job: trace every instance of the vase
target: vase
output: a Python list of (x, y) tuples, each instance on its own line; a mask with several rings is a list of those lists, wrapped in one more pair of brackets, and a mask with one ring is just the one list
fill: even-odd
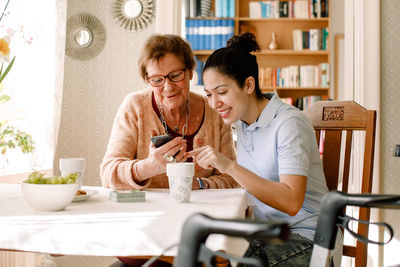
[(276, 37), (276, 33), (274, 32), (272, 32), (272, 39), (268, 46), (270, 50), (275, 50), (279, 48), (279, 46), (276, 39), (277, 39)]

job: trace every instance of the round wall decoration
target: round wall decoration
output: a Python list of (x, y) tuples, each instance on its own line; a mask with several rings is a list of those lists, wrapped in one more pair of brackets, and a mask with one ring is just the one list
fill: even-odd
[(98, 18), (90, 14), (84, 13), (80, 13), (70, 17), (67, 21), (66, 46), (65, 52), (69, 56), (75, 59), (80, 60), (89, 60), (97, 56), (102, 50), (104, 46), (106, 39), (106, 34), (105, 27)]
[(114, 19), (116, 23), (120, 25), (124, 29), (130, 31), (140, 31), (146, 28), (152, 23), (155, 16), (155, 0), (114, 0), (111, 6), (111, 12)]

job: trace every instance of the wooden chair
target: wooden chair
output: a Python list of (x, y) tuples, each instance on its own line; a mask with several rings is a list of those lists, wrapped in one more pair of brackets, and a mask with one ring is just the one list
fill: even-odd
[[(354, 131), (361, 131), (365, 132), (365, 137), (361, 188), (359, 192), (352, 193), (371, 193), (372, 186), (374, 154), (376, 121), (376, 110), (367, 110), (358, 104), (352, 101), (321, 101), (316, 103), (304, 111), (305, 114), (312, 124), (315, 130), (317, 140), (320, 146), (321, 153), (324, 171), (327, 184), (329, 190), (338, 190), (348, 193), (350, 164), (352, 153), (352, 139)], [(367, 266), (367, 244), (357, 241), (355, 246), (343, 246), (343, 256), (355, 257), (355, 266)], [(362, 207), (359, 212), (359, 219), (369, 221), (370, 217), (370, 210)], [(368, 226), (364, 224), (358, 224), (358, 233), (364, 236), (368, 236)], [(338, 188), (340, 175), (342, 175), (342, 182), (341, 188)]]

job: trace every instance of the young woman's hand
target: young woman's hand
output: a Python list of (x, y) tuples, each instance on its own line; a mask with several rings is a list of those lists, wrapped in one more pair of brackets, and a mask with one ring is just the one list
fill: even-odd
[(203, 147), (195, 149), (189, 152), (185, 153), (184, 157), (193, 157), (194, 160), (203, 168), (208, 169), (215, 168), (219, 170), (220, 172), (225, 173), (227, 172), (229, 166), (233, 161), (228, 158), (209, 145)]

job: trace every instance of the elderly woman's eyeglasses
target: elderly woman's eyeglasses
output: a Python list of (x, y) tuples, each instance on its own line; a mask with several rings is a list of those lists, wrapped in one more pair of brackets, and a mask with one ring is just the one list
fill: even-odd
[(162, 75), (158, 75), (150, 77), (147, 79), (150, 84), (155, 87), (163, 86), (166, 80), (166, 78), (173, 82), (178, 82), (183, 80), (185, 76), (185, 69), (181, 69), (179, 70), (175, 70), (164, 76)]

